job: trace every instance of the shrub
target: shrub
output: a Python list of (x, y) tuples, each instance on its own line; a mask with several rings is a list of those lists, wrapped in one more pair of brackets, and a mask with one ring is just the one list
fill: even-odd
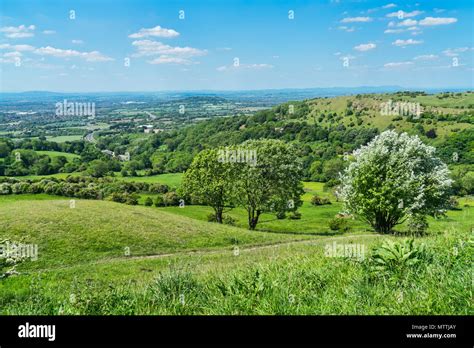
[(168, 192), (163, 195), (163, 198), (165, 206), (175, 206), (179, 205), (179, 197), (176, 192), (172, 191)]
[(297, 211), (294, 211), (290, 213), (289, 218), (290, 219), (292, 220), (296, 220), (301, 219), (301, 213)]
[(425, 234), (428, 227), (427, 218), (423, 215), (412, 215), (409, 219), (408, 223), (408, 227), (411, 234), (418, 235), (423, 235)]
[(157, 207), (161, 207), (165, 206), (164, 199), (163, 200), (163, 195), (157, 195), (157, 196), (154, 201), (154, 205)]
[(7, 183), (2, 183), (4, 184), (0, 184), (0, 194), (3, 195), (7, 195), (11, 194), (12, 190), (11, 185)]
[(346, 232), (350, 230), (350, 226), (348, 224), (347, 220), (343, 218), (338, 217), (334, 217), (336, 218), (331, 219), (328, 223), (329, 228), (333, 231)]
[(322, 198), (317, 195), (314, 195), (311, 199), (311, 204), (314, 205), (323, 205), (332, 204), (328, 198)]
[(236, 222), (236, 220), (230, 216), (228, 215), (224, 215), (223, 218), (223, 223), (228, 225), (235, 226)]
[(134, 194), (126, 194), (126, 198), (125, 203), (129, 205), (138, 205), (138, 195)]
[(153, 201), (151, 197), (147, 197), (145, 200), (144, 205), (147, 206), (151, 206), (153, 205)]
[(124, 194), (116, 192), (113, 192), (109, 197), (108, 195), (107, 199), (113, 201), (113, 202), (124, 203), (126, 202), (127, 198)]
[(278, 211), (276, 215), (277, 219), (282, 220), (280, 219), (285, 219), (286, 217), (286, 212), (284, 211)]
[(167, 193), (169, 190), (168, 186), (162, 184), (157, 183), (150, 185), (148, 190), (152, 193)]
[(210, 222), (216, 222), (216, 215), (213, 213), (211, 213), (207, 215), (207, 221)]

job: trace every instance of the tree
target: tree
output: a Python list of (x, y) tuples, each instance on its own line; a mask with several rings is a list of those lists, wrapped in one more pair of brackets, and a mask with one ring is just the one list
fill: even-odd
[(222, 223), (224, 208), (230, 205), (232, 191), (232, 163), (225, 163), (219, 160), (217, 149), (208, 149), (200, 152), (194, 159), (190, 167), (186, 172), (183, 179), (182, 188), (184, 195), (189, 196), (201, 203), (211, 206), (214, 209), (216, 221)]
[(343, 171), (344, 167), (344, 161), (340, 158), (334, 158), (324, 162), (322, 172), (323, 176), (326, 181), (328, 181), (332, 179), (336, 179), (339, 177), (339, 173)]
[(301, 182), (302, 174), (301, 164), (294, 147), (282, 141), (270, 139), (261, 140), (249, 140), (238, 146), (234, 146), (232, 150), (255, 151), (255, 161), (237, 161), (233, 164), (235, 195), (236, 202), (247, 210), (248, 216), (248, 225), (250, 230), (254, 230), (262, 213), (276, 210), (281, 213), (281, 207), (293, 212), (302, 205), (301, 196), (303, 192), (303, 186)]
[(105, 162), (101, 160), (95, 160), (89, 163), (88, 173), (93, 177), (100, 178), (98, 177), (103, 177), (109, 172), (109, 168), (106, 162)]
[(387, 233), (391, 232), (394, 226), (404, 222), (409, 217), (431, 215), (435, 215), (447, 207), (452, 180), (449, 177), (449, 171), (446, 165), (435, 154), (435, 148), (426, 145), (416, 136), (410, 137), (407, 133), (398, 134), (393, 131), (385, 131), (370, 142), (354, 152), (354, 160), (345, 171), (341, 178), (340, 194), (344, 202), (346, 211), (360, 217), (370, 224), (378, 232)]

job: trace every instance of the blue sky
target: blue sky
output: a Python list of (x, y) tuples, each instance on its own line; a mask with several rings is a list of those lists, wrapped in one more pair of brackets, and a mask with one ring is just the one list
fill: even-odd
[(405, 87), (434, 88), (473, 87), (474, 47), (474, 16), (472, 0), (440, 1), (373, 1), (353, 0), (273, 1), (217, 1), (197, 0), (174, 1), (110, 0), (48, 1), (2, 0), (0, 23), (0, 90), (4, 92), (40, 90), (73, 92), (94, 91), (224, 90), (396, 85)]

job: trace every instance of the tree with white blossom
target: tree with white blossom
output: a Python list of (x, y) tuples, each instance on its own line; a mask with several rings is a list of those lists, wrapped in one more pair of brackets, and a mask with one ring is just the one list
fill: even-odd
[(382, 133), (353, 153), (354, 160), (341, 175), (341, 184), (339, 193), (344, 202), (345, 210), (369, 223), (377, 232), (390, 233), (395, 226), (404, 222), (407, 218), (414, 219), (423, 219), (428, 215), (433, 216), (442, 212), (448, 207), (450, 187), (452, 183), (447, 165), (436, 156), (434, 147), (426, 145), (416, 136), (411, 136), (406, 133), (399, 134), (394, 131), (390, 130)]

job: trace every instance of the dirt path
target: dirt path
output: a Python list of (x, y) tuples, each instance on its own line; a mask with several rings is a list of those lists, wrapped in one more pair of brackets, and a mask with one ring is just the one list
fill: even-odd
[[(126, 261), (131, 261), (153, 259), (160, 259), (169, 257), (184, 256), (192, 256), (215, 255), (233, 252), (234, 248), (228, 246), (224, 248), (208, 250), (184, 251), (180, 251), (172, 253), (167, 253), (147, 255), (129, 256), (125, 256), (103, 259), (87, 263), (65, 266), (44, 269), (39, 271), (49, 271), (67, 269), (73, 268), (78, 266), (93, 265), (116, 263)], [(382, 237), (378, 234), (373, 233), (371, 234), (362, 234), (334, 237), (334, 236), (315, 239), (296, 240), (271, 244), (259, 245), (238, 248), (239, 253), (246, 252), (251, 252), (265, 249), (276, 248), (299, 244), (319, 244), (326, 241), (338, 241), (352, 238), (367, 237)]]

